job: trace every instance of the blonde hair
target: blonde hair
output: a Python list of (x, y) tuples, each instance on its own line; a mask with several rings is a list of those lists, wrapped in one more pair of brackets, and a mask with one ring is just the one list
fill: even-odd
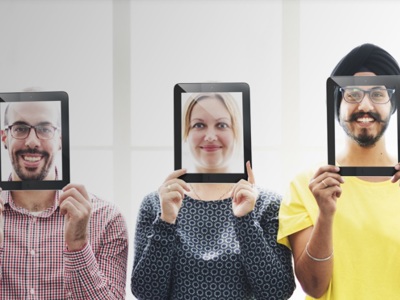
[(239, 143), (241, 136), (241, 125), (240, 127), (241, 120), (241, 116), (239, 108), (237, 103), (230, 93), (193, 93), (188, 99), (185, 104), (183, 115), (183, 140), (186, 141), (188, 137), (190, 129), (190, 120), (193, 109), (196, 104), (200, 101), (209, 98), (214, 98), (221, 101), (224, 105), (229, 113), (231, 118), (232, 128), (235, 140)]

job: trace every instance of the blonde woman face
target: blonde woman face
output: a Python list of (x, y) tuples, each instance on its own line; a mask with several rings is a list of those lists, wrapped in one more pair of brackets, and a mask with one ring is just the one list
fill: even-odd
[(188, 141), (190, 150), (194, 158), (197, 171), (201, 173), (225, 173), (228, 169), (230, 160), (234, 151), (235, 141), (234, 133), (232, 127), (232, 121), (231, 116), (224, 103), (219, 99), (212, 97), (202, 99), (196, 103), (191, 113), (190, 120), (190, 129), (188, 135)]

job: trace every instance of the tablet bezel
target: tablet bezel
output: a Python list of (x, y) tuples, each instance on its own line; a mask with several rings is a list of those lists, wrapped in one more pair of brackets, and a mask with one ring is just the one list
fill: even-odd
[[(397, 108), (397, 119), (391, 118), (390, 122), (397, 121), (397, 141), (399, 141), (400, 131), (400, 114), (399, 110), (400, 106), (400, 75), (382, 75), (378, 76), (332, 76), (327, 79), (327, 114), (328, 136), (328, 165), (337, 165), (336, 160), (336, 146), (335, 135), (336, 109), (336, 104), (339, 100), (336, 96), (335, 92), (339, 87), (348, 86), (379, 85), (384, 85), (395, 89), (395, 92), (392, 97), (395, 97), (395, 101)], [(392, 176), (397, 172), (393, 166), (340, 166), (340, 174), (343, 176)], [(400, 148), (398, 145), (397, 154), (397, 160), (400, 161)]]
[(187, 173), (179, 177), (187, 182), (202, 182), (225, 183), (231, 183), (239, 181), (241, 179), (247, 179), (248, 177), (247, 171), (245, 166), (247, 161), (252, 161), (251, 152), (251, 139), (250, 116), (250, 89), (248, 83), (238, 82), (226, 82), (222, 83), (179, 83), (174, 86), (174, 166), (175, 170), (182, 168), (182, 93), (231, 93), (238, 92), (242, 94), (242, 113), (243, 125), (242, 140), (243, 154), (244, 158), (243, 173)]
[[(0, 187), (4, 190), (56, 190), (61, 189), (70, 182), (70, 161), (69, 128), (69, 118), (68, 95), (65, 91), (48, 91), (44, 92), (26, 92), (4, 93), (0, 93), (0, 103), (24, 102), (45, 101), (55, 101), (60, 102), (61, 108), (61, 151), (62, 155), (61, 159), (62, 165), (62, 179), (58, 180), (45, 180), (41, 181), (37, 180), (13, 181), (6, 181), (1, 178)], [(3, 117), (1, 114), (0, 119), (1, 124), (3, 124)], [(1, 159), (2, 159), (0, 154), (0, 167), (2, 166)]]

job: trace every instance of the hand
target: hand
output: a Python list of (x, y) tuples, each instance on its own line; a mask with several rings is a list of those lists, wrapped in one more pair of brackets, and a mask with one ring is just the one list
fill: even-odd
[(326, 166), (320, 167), (313, 177), (310, 181), (309, 186), (310, 191), (312, 192), (316, 200), (320, 210), (320, 213), (327, 216), (333, 216), (336, 210), (336, 201), (340, 196), (342, 191), (340, 185), (345, 182), (338, 172), (340, 170), (338, 166), (328, 165)]
[(69, 184), (64, 187), (59, 199), (60, 203), (60, 213), (65, 216), (64, 238), (69, 251), (77, 251), (83, 249), (88, 241), (88, 225), (92, 209), (92, 206), (87, 191), (83, 185)]
[(173, 224), (175, 224), (177, 216), (179, 212), (184, 197), (185, 191), (189, 192), (190, 189), (186, 182), (177, 178), (186, 173), (186, 169), (181, 169), (173, 172), (167, 177), (163, 184), (159, 187), (158, 191), (160, 199), (161, 211), (161, 219), (166, 222)]
[(251, 212), (254, 208), (258, 197), (258, 192), (254, 187), (255, 181), (253, 172), (250, 165), (249, 161), (246, 163), (246, 167), (248, 175), (248, 180), (240, 180), (235, 186), (232, 192), (233, 201), (232, 202), (232, 206), (233, 214), (237, 217), (241, 217), (246, 215)]
[[(4, 217), (3, 219), (4, 202), (0, 195), (0, 246), (4, 245), (3, 244), (4, 236)], [(0, 194), (2, 190), (0, 187)]]
[(394, 168), (396, 169), (396, 172), (391, 179), (392, 184), (393, 183), (397, 182), (400, 178), (400, 163), (399, 163), (397, 164), (396, 164)]

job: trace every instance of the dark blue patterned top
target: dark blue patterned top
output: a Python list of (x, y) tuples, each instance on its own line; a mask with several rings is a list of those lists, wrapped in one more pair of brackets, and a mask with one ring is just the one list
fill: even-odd
[(276, 242), (278, 226), (278, 213), (281, 197), (273, 192), (260, 190), (254, 211), (239, 219), (232, 214), (232, 198), (215, 201), (201, 201), (185, 196), (175, 225), (160, 220), (160, 203), (158, 193), (154, 192), (146, 196), (141, 205), (136, 228), (134, 262), (131, 283), (132, 293), (141, 300), (171, 299), (175, 300), (188, 299), (192, 300), (201, 299), (213, 300), (288, 299), (292, 294), (295, 288), (290, 249)]

